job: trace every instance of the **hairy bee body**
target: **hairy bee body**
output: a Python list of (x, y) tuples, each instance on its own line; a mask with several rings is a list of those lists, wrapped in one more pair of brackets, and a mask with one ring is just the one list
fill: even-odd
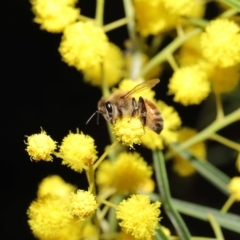
[(158, 79), (154, 79), (142, 83), (133, 88), (131, 91), (118, 91), (114, 93), (107, 98), (101, 98), (98, 104), (98, 108), (97, 112), (102, 114), (104, 118), (108, 121), (113, 124), (117, 119), (124, 116), (135, 117), (139, 117), (143, 125), (144, 126), (148, 126), (150, 129), (159, 134), (163, 128), (163, 119), (161, 114), (156, 105), (147, 99), (140, 97), (138, 101), (131, 95), (135, 93), (139, 92), (152, 87), (156, 85), (159, 81)]

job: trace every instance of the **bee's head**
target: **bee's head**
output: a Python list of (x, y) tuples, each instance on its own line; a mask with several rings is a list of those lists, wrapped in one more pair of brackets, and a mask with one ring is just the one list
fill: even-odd
[(90, 118), (87, 120), (86, 124), (88, 124), (91, 119), (97, 114), (97, 125), (99, 122), (99, 114), (103, 114), (101, 115), (108, 121), (112, 123), (113, 119), (114, 108), (112, 103), (110, 101), (106, 101), (103, 97), (98, 103), (98, 110), (92, 114)]
[(113, 104), (109, 101), (105, 100), (107, 99), (102, 98), (98, 103), (98, 112), (101, 113), (106, 120), (112, 123), (114, 114), (114, 108)]

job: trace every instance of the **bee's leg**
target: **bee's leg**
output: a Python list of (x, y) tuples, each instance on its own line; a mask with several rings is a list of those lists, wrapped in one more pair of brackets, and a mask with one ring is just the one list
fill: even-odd
[(132, 98), (132, 107), (133, 105), (132, 117), (135, 116), (138, 110), (138, 106), (137, 102), (135, 98)]
[(146, 124), (147, 111), (144, 99), (141, 97), (139, 98), (138, 107), (140, 115), (140, 119), (144, 127)]

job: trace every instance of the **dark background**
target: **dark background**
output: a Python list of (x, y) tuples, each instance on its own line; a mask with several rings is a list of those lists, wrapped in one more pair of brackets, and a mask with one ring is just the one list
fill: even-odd
[[(75, 184), (80, 188), (87, 188), (85, 174), (79, 174), (62, 165), (59, 158), (50, 163), (44, 162), (31, 162), (29, 157), (25, 150), (24, 136), (39, 133), (41, 127), (55, 140), (60, 143), (63, 137), (67, 135), (69, 130), (74, 131), (78, 128), (95, 139), (99, 154), (103, 152), (105, 146), (110, 143), (105, 122), (101, 117), (99, 126), (93, 119), (86, 127), (85, 122), (96, 109), (97, 103), (101, 95), (101, 90), (86, 84), (82, 81), (82, 75), (73, 68), (68, 67), (62, 60), (57, 50), (61, 39), (61, 34), (54, 34), (40, 30), (38, 25), (32, 22), (33, 16), (29, 1), (11, 1), (2, 1), (1, 45), (1, 135), (1, 208), (0, 217), (1, 235), (6, 239), (34, 239), (27, 224), (26, 211), (31, 202), (35, 198), (38, 184), (44, 177), (53, 174), (58, 174), (66, 181)], [(225, 201), (226, 197), (198, 175), (184, 179), (177, 177), (171, 170), (171, 164), (168, 164), (170, 186), (174, 197), (213, 207), (220, 208)], [(214, 108), (213, 98), (209, 97), (201, 106), (185, 108), (172, 102), (171, 97), (166, 97), (167, 87), (167, 80), (171, 73), (167, 72), (163, 77), (163, 86), (157, 86), (157, 97), (176, 107), (179, 112), (184, 124), (201, 129), (214, 119)], [(238, 174), (233, 165), (236, 157), (236, 152), (221, 147), (213, 142), (208, 142), (211, 149), (209, 156), (216, 165), (231, 177)], [(105, 17), (105, 24), (125, 16), (121, 0), (110, 1), (106, 0), (107, 7)], [(196, 220), (189, 217), (184, 217), (192, 234), (206, 236), (213, 235), (208, 223)], [(127, 37), (127, 28), (123, 27), (108, 34), (109, 39), (123, 49), (123, 42)], [(92, 17), (95, 11), (95, 0), (80, 0), (81, 14)], [(239, 106), (239, 92), (235, 92), (230, 99), (225, 101), (226, 108), (230, 111)], [(235, 124), (221, 132), (232, 139), (239, 139), (239, 130), (237, 137), (236, 128), (240, 129), (239, 124)], [(137, 148), (147, 159), (151, 156), (150, 152), (141, 147)], [(227, 239), (238, 239), (237, 235), (224, 230)], [(231, 211), (239, 213), (240, 204), (235, 204)], [(161, 223), (171, 228), (165, 215)], [(214, 6), (210, 5), (208, 12), (214, 14)], [(222, 157), (216, 159), (216, 154)]]

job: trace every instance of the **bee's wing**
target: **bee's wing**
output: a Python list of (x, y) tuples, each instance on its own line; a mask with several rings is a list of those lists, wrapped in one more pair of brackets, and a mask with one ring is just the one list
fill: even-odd
[(137, 93), (144, 90), (153, 88), (156, 84), (160, 82), (160, 80), (158, 79), (153, 79), (149, 80), (139, 84), (136, 86), (122, 97), (125, 98), (126, 98), (135, 93)]

